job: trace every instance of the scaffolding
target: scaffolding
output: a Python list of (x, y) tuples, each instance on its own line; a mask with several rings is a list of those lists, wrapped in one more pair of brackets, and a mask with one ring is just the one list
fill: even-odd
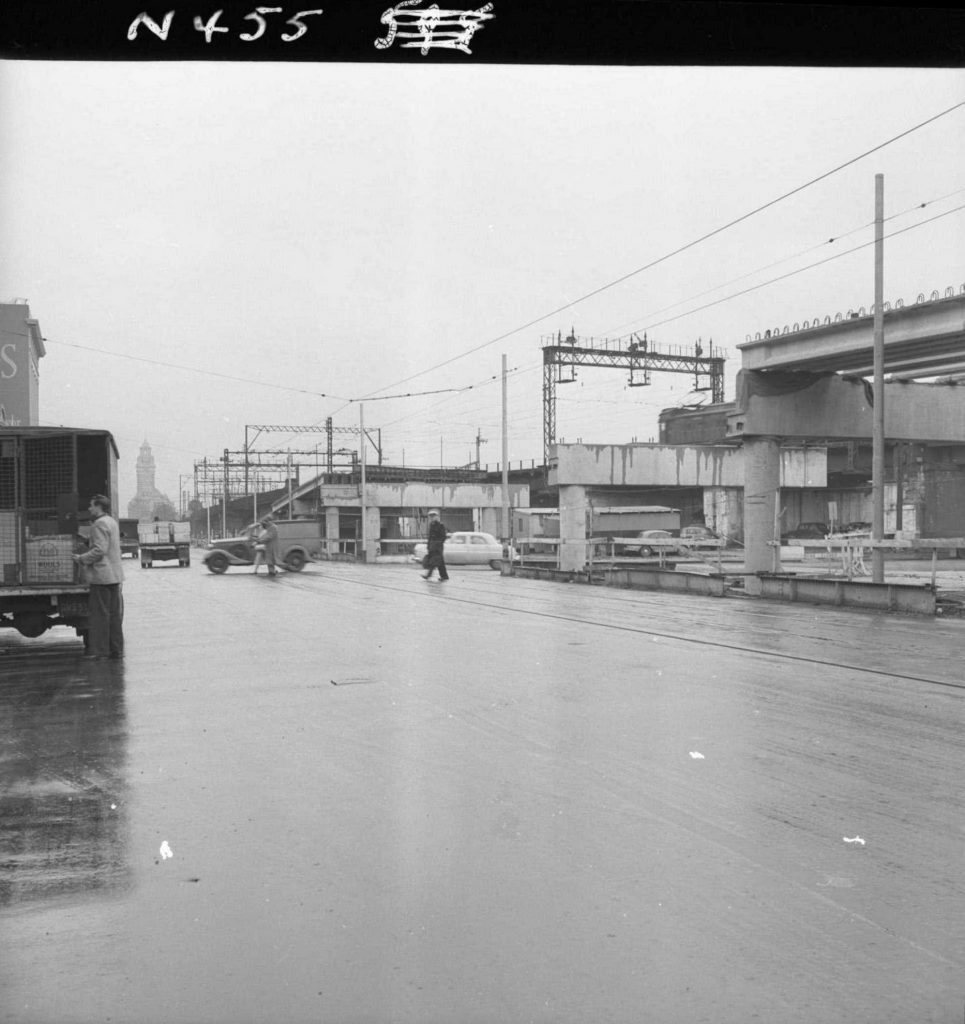
[[(335, 434), (350, 435), (357, 438), (363, 433), (361, 427), (335, 427), (330, 416), (323, 425), (281, 425), (245, 424), (245, 448), (238, 450), (224, 449), (220, 458), (198, 460), (194, 464), (194, 500), (204, 507), (225, 503), (235, 498), (277, 490), (293, 485), (297, 487), (303, 470), (313, 471), (313, 477), (341, 475), (349, 477), (357, 471), (359, 455), (355, 448), (334, 448)], [(325, 434), (325, 448), (277, 448), (255, 449), (255, 445), (261, 435), (280, 432), (292, 435)], [(378, 465), (382, 464), (381, 429), (373, 431), (364, 430), (365, 439), (375, 450)]]

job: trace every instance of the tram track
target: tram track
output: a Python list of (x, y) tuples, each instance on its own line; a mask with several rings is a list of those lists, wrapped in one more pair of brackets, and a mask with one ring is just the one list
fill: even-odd
[[(669, 630), (665, 626), (657, 627), (608, 621), (591, 617), (532, 607), (532, 593), (528, 592), (526, 598), (529, 606), (488, 599), (480, 588), (472, 592), (475, 596), (467, 595), (465, 586), (446, 590), (445, 601), (560, 622), (594, 626), (602, 629), (679, 642), (707, 649), (725, 650), (740, 654), (755, 655), (791, 663), (848, 671), (876, 677), (922, 684), (965, 692), (965, 682), (957, 681), (892, 669), (886, 669), (843, 660), (783, 651), (705, 636), (697, 636)], [(322, 577), (329, 581), (393, 593), (411, 594), (414, 588), (382, 581), (355, 579), (335, 573), (314, 572), (311, 577)], [(296, 581), (289, 574), (286, 586), (318, 593), (306, 578)]]

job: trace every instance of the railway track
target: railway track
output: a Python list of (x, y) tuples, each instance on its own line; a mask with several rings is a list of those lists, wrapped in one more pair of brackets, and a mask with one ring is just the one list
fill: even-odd
[[(637, 613), (642, 609), (648, 616), (666, 617), (668, 595), (616, 590), (588, 590), (577, 585), (539, 582), (527, 584), (524, 593), (495, 590), (493, 577), (485, 576), (487, 583), (468, 583), (470, 574), (460, 574), (455, 585), (446, 587), (444, 598), (448, 602), (562, 622), (570, 622), (708, 649), (715, 649), (776, 659), (786, 662), (845, 670), (863, 674), (963, 691), (965, 687), (954, 667), (948, 677), (905, 670), (895, 666), (872, 666), (858, 661), (784, 650), (739, 639), (742, 624), (750, 632), (760, 629), (760, 622), (741, 622), (742, 612), (738, 611), (731, 618), (730, 639), (707, 635), (708, 624), (702, 622), (689, 631), (664, 622), (613, 621), (586, 611), (572, 612), (555, 609), (560, 591), (613, 598), (622, 610)], [(287, 575), (286, 586), (317, 593), (318, 588), (308, 581), (322, 577), (328, 582), (408, 595), (416, 588), (435, 600), (439, 584), (419, 580), (353, 577), (323, 570), (298, 579)], [(843, 621), (848, 624), (886, 617), (890, 625), (902, 620), (876, 613), (809, 608), (808, 612), (832, 627)], [(679, 602), (699, 602), (711, 615), (719, 613), (721, 599), (673, 595)], [(830, 644), (846, 642), (846, 637), (825, 633), (813, 637), (803, 636), (796, 638), (807, 644), (818, 644), (827, 648)], [(965, 629), (961, 623), (948, 623), (948, 627), (957, 633)], [(783, 637), (778, 627), (771, 634), (779, 641)], [(784, 622), (790, 609), (779, 607)], [(761, 605), (755, 601), (752, 614), (758, 615)], [(922, 647), (922, 658), (928, 658), (927, 647)]]

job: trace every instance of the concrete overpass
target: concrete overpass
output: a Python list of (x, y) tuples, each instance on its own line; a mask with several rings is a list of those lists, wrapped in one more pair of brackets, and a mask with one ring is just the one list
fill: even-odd
[[(805, 371), (870, 376), (873, 371), (873, 313), (862, 308), (857, 311), (786, 327), (767, 331), (738, 346), (742, 356), (742, 369), (750, 371)], [(884, 314), (885, 373), (896, 379), (912, 379), (965, 372), (965, 289), (964, 285), (958, 295), (949, 287), (941, 298), (936, 291), (928, 301), (922, 294), (914, 305), (905, 306), (900, 300), (892, 309), (886, 302)]]
[[(481, 482), (381, 481), (367, 483), (363, 495), (360, 483), (328, 484), (317, 478), (293, 490), (291, 501), (283, 495), (273, 503), (272, 510), (285, 515), (311, 515), (324, 514), (327, 538), (342, 537), (341, 518), (357, 522), (364, 507), (366, 545), (364, 553), (366, 560), (374, 560), (384, 527), (401, 518), (423, 518), (428, 508), (439, 508), (445, 520), (447, 513), (462, 513), (463, 517), (477, 518), (479, 529), (500, 537), (503, 493), (501, 485)], [(511, 509), (529, 506), (530, 486), (526, 483), (510, 483), (508, 496)], [(469, 528), (455, 523), (451, 518), (447, 524), (451, 530)], [(400, 539), (398, 534), (388, 532), (383, 539)]]
[[(767, 495), (747, 490), (748, 458), (757, 458), (755, 447), (748, 450), (738, 445), (668, 445), (646, 444), (612, 445), (557, 444), (552, 451), (549, 475), (550, 484), (559, 488), (560, 531), (560, 568), (569, 571), (581, 571), (586, 564), (587, 514), (598, 495), (611, 493), (613, 488), (698, 487), (709, 489), (745, 488), (744, 515), (759, 510), (773, 524), (774, 511), (773, 486)], [(827, 485), (827, 458), (825, 449), (783, 447), (776, 452), (778, 487), (817, 488)], [(767, 547), (768, 557), (773, 558), (773, 549)]]
[[(739, 346), (742, 356), (735, 407), (727, 416), (727, 438), (741, 441), (745, 452), (745, 493), (775, 496), (781, 488), (781, 444), (789, 438), (797, 441), (866, 438), (873, 436), (874, 389), (864, 378), (873, 373), (873, 313), (859, 312), (763, 333)], [(965, 439), (965, 388), (949, 385), (908, 383), (916, 379), (965, 372), (965, 285), (957, 296), (952, 288), (907, 306), (900, 302), (883, 312), (886, 383), (883, 396), (886, 438), (940, 444), (961, 444)], [(766, 571), (773, 563), (772, 520), (765, 503), (758, 508), (749, 503), (745, 511), (745, 567), (748, 572)]]

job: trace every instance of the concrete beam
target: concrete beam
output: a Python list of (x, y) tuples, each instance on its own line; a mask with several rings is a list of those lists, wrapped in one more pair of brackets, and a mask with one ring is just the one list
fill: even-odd
[[(744, 370), (808, 370), (820, 372), (852, 372), (873, 363), (873, 315), (866, 315), (833, 323), (755, 339), (739, 346)], [(937, 364), (950, 361), (949, 357), (965, 358), (965, 294), (886, 311), (884, 315), (885, 371), (890, 373), (901, 366), (902, 361), (911, 358), (926, 359), (921, 376), (927, 376), (928, 361)]]
[[(366, 484), (366, 504), (388, 508), (502, 508), (502, 488), (500, 484), (484, 484), (468, 483), (438, 484), (423, 482), (398, 483), (381, 482)], [(316, 492), (321, 491), (321, 504), (343, 507), (358, 507), (360, 502), (359, 486), (319, 485), (313, 483), (300, 486), (294, 497), (306, 503), (314, 503)], [(528, 507), (530, 500), (529, 484), (509, 484), (510, 507)]]
[[(729, 445), (714, 446), (637, 444), (627, 445), (589, 445), (576, 444), (555, 446), (556, 459), (549, 472), (549, 485), (595, 487), (744, 487), (746, 455), (740, 447)], [(781, 487), (825, 487), (827, 480), (827, 454), (822, 448), (784, 448), (780, 455)]]
[(923, 585), (883, 584), (779, 575), (775, 576), (748, 576), (745, 580), (745, 590), (749, 595), (787, 601), (882, 610), (914, 614), (935, 615), (937, 603), (934, 589)]
[[(728, 416), (728, 437), (764, 436), (820, 442), (835, 439), (850, 440), (871, 439), (873, 425), (870, 386), (861, 380), (845, 379), (832, 374), (819, 378), (808, 386), (778, 394), (759, 393), (759, 385), (767, 390), (769, 382), (767, 373), (755, 378), (754, 372), (742, 371), (738, 374), (738, 402), (734, 412)], [(965, 388), (949, 385), (896, 382), (885, 384), (885, 436), (890, 441), (907, 441), (921, 443), (962, 443), (965, 438)]]

